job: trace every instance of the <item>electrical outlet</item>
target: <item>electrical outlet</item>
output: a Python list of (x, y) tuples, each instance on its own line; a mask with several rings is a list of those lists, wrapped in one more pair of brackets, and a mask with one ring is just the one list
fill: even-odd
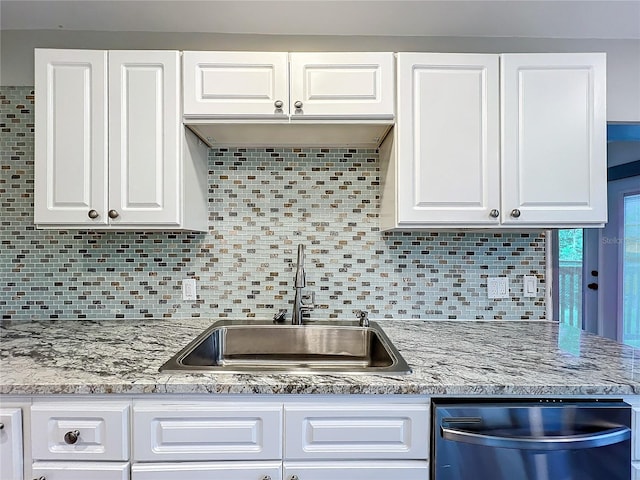
[(509, 297), (509, 281), (508, 277), (487, 277), (487, 283), (488, 299), (500, 299)]
[(197, 300), (197, 284), (195, 279), (182, 279), (182, 297), (183, 301), (193, 301)]

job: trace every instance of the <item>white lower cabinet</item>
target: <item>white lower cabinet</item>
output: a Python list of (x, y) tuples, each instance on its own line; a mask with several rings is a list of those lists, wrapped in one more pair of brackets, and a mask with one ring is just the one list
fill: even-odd
[(289, 405), (285, 404), (285, 458), (289, 460), (306, 459), (428, 459), (429, 413), (427, 405), (392, 405), (378, 404), (368, 405), (327, 403), (323, 405), (313, 404)]
[(334, 461), (312, 462), (284, 462), (284, 480), (400, 480), (427, 480), (429, 476), (428, 461), (366, 461)]
[(23, 480), (23, 447), (22, 424), (22, 408), (3, 408), (0, 409), (0, 479)]
[(135, 460), (152, 462), (173, 461), (278, 460), (282, 454), (282, 405), (278, 403), (249, 403), (241, 405), (235, 402), (200, 402), (162, 403), (141, 401), (134, 404), (133, 438)]
[(306, 398), (301, 401), (212, 401), (182, 402), (134, 401), (132, 430), (133, 448), (132, 480), (246, 480), (393, 480), (402, 476), (403, 480), (428, 480), (429, 407), (427, 399), (420, 398), (420, 402), (375, 401), (353, 399), (326, 399), (310, 400)]
[(632, 465), (632, 480), (640, 480), (640, 462), (633, 462)]
[(129, 480), (129, 463), (95, 462), (34, 462), (32, 469), (32, 474), (35, 480), (43, 479), (48, 480)]
[(134, 464), (132, 468), (131, 480), (211, 480), (215, 479), (226, 480), (282, 480), (282, 470), (280, 461), (272, 461), (268, 462), (200, 462), (166, 463)]
[(41, 480), (128, 480), (130, 476), (129, 460), (130, 456), (129, 440), (130, 424), (130, 401), (109, 401), (87, 399), (70, 401), (39, 401), (35, 399), (30, 411), (31, 427), (32, 479)]
[(129, 459), (129, 402), (54, 402), (34, 403), (31, 409), (31, 423), (32, 455), (34, 460), (105, 461), (125, 461)]

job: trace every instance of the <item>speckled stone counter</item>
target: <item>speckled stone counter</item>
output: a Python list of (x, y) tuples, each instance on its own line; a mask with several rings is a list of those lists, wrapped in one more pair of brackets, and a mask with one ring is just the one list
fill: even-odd
[(157, 371), (161, 365), (211, 324), (213, 320), (192, 318), (183, 320), (95, 321), (55, 321), (7, 322), (0, 324), (0, 394), (25, 395), (48, 394), (150, 394), (154, 393), (279, 394), (416, 394), (439, 395), (617, 395), (640, 394), (640, 351), (570, 328), (564, 329), (554, 322), (484, 321), (378, 321), (412, 368), (413, 374), (397, 376), (341, 375), (242, 375), (220, 374), (164, 374)]

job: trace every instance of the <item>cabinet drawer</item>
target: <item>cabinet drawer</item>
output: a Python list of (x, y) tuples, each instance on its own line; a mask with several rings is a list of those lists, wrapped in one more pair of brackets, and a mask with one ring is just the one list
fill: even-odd
[(393, 460), (395, 461), (365, 461), (289, 462), (284, 462), (284, 478), (289, 480), (295, 476), (302, 480), (366, 480), (428, 480), (429, 476), (428, 462), (415, 460), (404, 461)]
[(150, 404), (142, 402), (134, 405), (134, 429), (133, 433), (134, 457), (136, 461), (234, 460), (272, 460), (281, 458), (282, 410), (281, 405), (248, 403), (244, 409), (236, 403), (211, 405), (211, 403), (181, 404)]
[(22, 430), (22, 412), (21, 408), (2, 408), (0, 411), (0, 423), (2, 427), (0, 430), (0, 479), (22, 480), (23, 476), (23, 453)]
[(235, 480), (262, 480), (266, 478), (273, 480), (282, 480), (281, 461), (271, 461), (269, 462), (197, 462), (152, 464), (133, 464), (131, 480), (210, 480), (214, 479)]
[(82, 461), (89, 460), (106, 461), (129, 460), (129, 436), (128, 432), (129, 414), (129, 404), (123, 403), (96, 402), (91, 404), (61, 403), (46, 403), (34, 404), (31, 409), (31, 424), (32, 452), (34, 460), (75, 460)]
[(33, 464), (32, 475), (35, 479), (43, 477), (47, 480), (129, 480), (129, 463), (87, 462), (36, 462)]
[(640, 404), (633, 404), (632, 407), (632, 460), (636, 461), (640, 461)]
[(424, 405), (331, 405), (315, 408), (307, 405), (293, 406), (285, 406), (286, 443), (285, 452), (285, 459), (427, 459), (429, 427), (428, 406)]

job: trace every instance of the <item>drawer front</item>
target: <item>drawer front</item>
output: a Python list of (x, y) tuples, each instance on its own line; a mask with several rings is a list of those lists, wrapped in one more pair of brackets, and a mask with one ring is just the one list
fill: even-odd
[(22, 480), (23, 476), (23, 453), (22, 430), (22, 410), (19, 408), (2, 408), (0, 411), (0, 423), (2, 427), (0, 430), (0, 479)]
[(273, 460), (281, 458), (282, 416), (282, 406), (248, 403), (244, 409), (239, 407), (237, 403), (212, 405), (211, 403), (183, 404), (148, 404), (141, 402), (134, 406), (134, 425), (133, 429), (134, 457), (136, 461), (235, 460)]
[(226, 480), (282, 480), (282, 474), (281, 461), (272, 461), (270, 462), (212, 462), (202, 463), (194, 462), (154, 464), (133, 464), (131, 480), (211, 480), (215, 479)]
[(428, 405), (350, 405), (330, 405), (318, 408), (305, 405), (285, 407), (286, 440), (285, 459), (427, 459), (429, 427)]
[(60, 403), (37, 403), (31, 407), (31, 424), (32, 454), (34, 460), (47, 460), (108, 461), (129, 460), (129, 435), (128, 431), (129, 415), (129, 403), (119, 403), (95, 402), (90, 404)]
[(34, 462), (32, 470), (32, 475), (36, 480), (43, 477), (47, 480), (129, 480), (129, 463), (87, 462)]
[(302, 480), (422, 480), (429, 480), (429, 469), (427, 461), (408, 460), (374, 461), (367, 461), (295, 462), (284, 462), (284, 480), (290, 480), (296, 477)]

